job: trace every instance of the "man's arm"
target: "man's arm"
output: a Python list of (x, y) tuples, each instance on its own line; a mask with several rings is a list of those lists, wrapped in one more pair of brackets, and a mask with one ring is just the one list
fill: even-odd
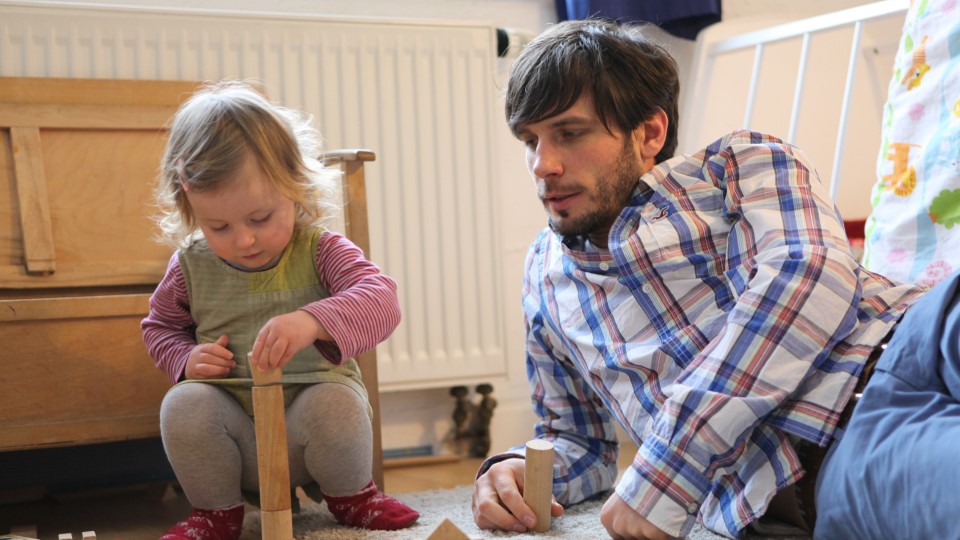
[[(547, 320), (549, 308), (541, 304), (539, 280), (539, 251), (544, 243), (542, 236), (528, 254), (523, 289), (523, 297), (527, 338), (527, 373), (532, 392), (534, 410), (540, 419), (536, 425), (536, 436), (553, 442), (555, 449), (554, 495), (561, 504), (573, 504), (609, 489), (617, 475), (616, 457), (618, 445), (611, 417), (597, 394), (593, 391), (573, 365), (558, 352), (558, 335)], [(503, 461), (504, 454), (490, 459), (481, 468), (474, 495), (474, 507), (476, 513), (478, 492), (485, 491), (487, 500), (494, 496), (511, 500), (517, 491), (522, 495), (522, 460)], [(487, 519), (488, 528), (505, 528), (502, 524), (510, 520), (503, 519)], [(510, 449), (509, 456), (523, 457), (523, 445)], [(485, 518), (477, 517), (478, 526), (483, 526)], [(490, 475), (499, 471), (503, 475), (496, 479)], [(517, 474), (521, 480), (511, 481), (509, 477)], [(501, 487), (491, 489), (494, 484)]]
[[(527, 374), (531, 390), (534, 411), (539, 419), (535, 427), (537, 437), (554, 443), (556, 466), (554, 481), (554, 492), (558, 501), (563, 505), (576, 503), (609, 489), (616, 477), (618, 444), (611, 414), (604, 403), (575, 365), (560, 323), (552, 315), (558, 312), (552, 298), (541, 295), (544, 280), (548, 280), (543, 269), (545, 257), (543, 251), (555, 247), (545, 235), (541, 235), (528, 254), (522, 291), (526, 337), (526, 352)], [(525, 446), (521, 445), (511, 450), (522, 454)]]
[[(710, 490), (715, 472), (744, 459), (767, 459), (787, 444), (782, 436), (761, 423), (788, 399), (805, 379), (856, 326), (859, 298), (858, 265), (850, 252), (839, 216), (826, 190), (802, 153), (776, 140), (740, 132), (707, 150), (701, 174), (725, 192), (723, 213), (733, 223), (727, 238), (725, 277), (734, 294), (719, 332), (689, 363), (669, 391), (632, 466), (618, 485), (617, 494), (632, 508), (666, 532), (679, 536), (687, 533)], [(797, 423), (795, 434), (804, 434), (811, 428)]]

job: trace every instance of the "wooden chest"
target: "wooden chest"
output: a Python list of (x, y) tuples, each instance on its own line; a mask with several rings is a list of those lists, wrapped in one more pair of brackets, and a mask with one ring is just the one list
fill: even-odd
[(0, 359), (0, 384), (5, 400), (0, 412), (0, 451), (142, 438), (159, 435), (159, 403), (170, 384), (155, 367), (143, 344), (138, 324), (146, 313), (149, 296), (162, 276), (171, 250), (154, 241), (152, 190), (165, 139), (165, 124), (197, 84), (188, 82), (0, 78)]

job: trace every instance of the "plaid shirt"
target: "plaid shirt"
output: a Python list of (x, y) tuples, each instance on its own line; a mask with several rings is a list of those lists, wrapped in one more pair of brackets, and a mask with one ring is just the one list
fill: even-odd
[(527, 339), (527, 369), (538, 416), (537, 436), (554, 441), (558, 453), (554, 492), (561, 504), (575, 503), (609, 488), (617, 476), (615, 420), (640, 448), (615, 490), (626, 503), (670, 535), (686, 536), (698, 515), (707, 528), (733, 538), (764, 512), (775, 491), (796, 481), (803, 473), (789, 439), (796, 436), (825, 446), (830, 441), (865, 360), (923, 289), (896, 284), (863, 269), (852, 256), (839, 213), (803, 152), (774, 138), (750, 132), (733, 132), (690, 158), (678, 157), (662, 163), (641, 178), (631, 200), (611, 229), (608, 251), (590, 247), (579, 238), (563, 238), (545, 229), (529, 250), (523, 289)]

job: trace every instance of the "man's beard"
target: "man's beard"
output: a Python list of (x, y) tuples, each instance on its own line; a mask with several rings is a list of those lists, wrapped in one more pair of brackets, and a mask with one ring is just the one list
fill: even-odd
[(548, 216), (548, 224), (553, 231), (564, 236), (576, 236), (587, 235), (610, 227), (629, 202), (633, 192), (641, 175), (641, 168), (636, 158), (636, 154), (631, 143), (631, 138), (627, 137), (623, 149), (616, 162), (612, 176), (602, 176), (597, 179), (595, 191), (592, 195), (597, 207), (580, 217), (572, 220), (568, 219), (569, 212), (565, 211), (558, 212), (560, 221)]

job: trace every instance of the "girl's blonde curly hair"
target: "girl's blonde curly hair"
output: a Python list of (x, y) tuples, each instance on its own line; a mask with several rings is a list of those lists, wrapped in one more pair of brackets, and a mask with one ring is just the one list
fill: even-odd
[(265, 174), (285, 196), (293, 200), (297, 208), (296, 224), (298, 228), (324, 225), (335, 216), (338, 208), (335, 198), (340, 177), (340, 171), (323, 166), (320, 155), (321, 138), (309, 115), (271, 102), (258, 92), (248, 83), (240, 81), (223, 81), (203, 86), (181, 106), (173, 119), (165, 151), (162, 158), (156, 195), (161, 242), (178, 247), (186, 247), (203, 237), (186, 196), (186, 190), (202, 192), (218, 189), (241, 165), (248, 152), (254, 156)]

